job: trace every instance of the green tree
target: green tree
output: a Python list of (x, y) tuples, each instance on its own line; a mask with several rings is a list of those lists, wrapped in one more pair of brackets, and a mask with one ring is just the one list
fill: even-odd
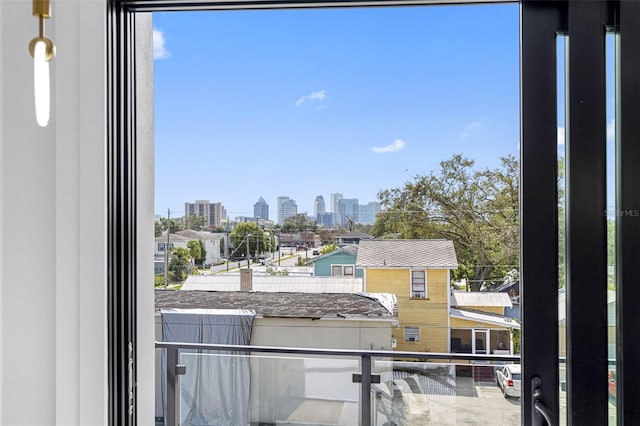
[(181, 217), (180, 219), (173, 218), (169, 219), (165, 218), (161, 218), (160, 221), (162, 227), (162, 231), (166, 231), (169, 227), (170, 229), (170, 233), (174, 233), (176, 232), (184, 229), (184, 225)]
[(308, 220), (307, 216), (303, 214), (299, 214), (294, 216), (287, 218), (284, 222), (281, 227), (281, 232), (286, 233), (300, 232), (308, 230), (315, 232), (317, 228), (317, 222), (314, 220)]
[(258, 253), (268, 252), (271, 251), (271, 239), (266, 237), (261, 227), (252, 222), (243, 222), (238, 224), (229, 235), (230, 240), (234, 247), (234, 254), (243, 255), (247, 255), (247, 243), (252, 257)]
[(185, 229), (189, 229), (197, 231), (201, 231), (205, 226), (205, 219), (203, 216), (193, 215), (189, 215), (184, 218), (184, 227)]
[(203, 265), (206, 258), (206, 251), (204, 248), (204, 243), (200, 240), (191, 240), (187, 242), (187, 246), (189, 251), (190, 256), (192, 260), (192, 263), (195, 267), (195, 264)]
[(169, 264), (169, 270), (175, 281), (179, 281), (183, 280), (190, 269), (191, 265), (191, 258), (189, 249), (181, 247), (177, 247), (172, 250), (170, 259)]
[(330, 245), (325, 245), (319, 249), (319, 253), (322, 255), (336, 251), (339, 249), (338, 245), (334, 244), (328, 244)]
[(155, 221), (154, 224), (155, 230), (154, 235), (155, 233), (155, 237), (157, 237), (161, 236), (163, 231), (163, 227), (160, 221)]
[(403, 187), (380, 191), (378, 195), (384, 209), (378, 216), (372, 231), (377, 238), (389, 234), (397, 234), (399, 238), (413, 239), (430, 238), (441, 238), (453, 241), (460, 267), (452, 276), (457, 279), (464, 278), (468, 280), (473, 291), (478, 291), (483, 284), (498, 284), (507, 272), (519, 266), (519, 164), (513, 156), (502, 157), (500, 168), (492, 169), (474, 170), (474, 161), (455, 154), (450, 160), (441, 161), (439, 169), (426, 175), (418, 175), (413, 182), (407, 182)]

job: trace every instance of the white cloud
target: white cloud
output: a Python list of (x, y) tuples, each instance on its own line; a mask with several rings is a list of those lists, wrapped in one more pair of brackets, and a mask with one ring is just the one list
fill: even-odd
[(300, 106), (306, 102), (313, 102), (311, 101), (319, 102), (323, 102), (327, 98), (325, 90), (321, 90), (319, 91), (313, 92), (308, 95), (302, 96), (295, 102), (296, 106)]
[(171, 53), (165, 48), (165, 41), (163, 32), (154, 28), (153, 33), (153, 55), (154, 59), (164, 59), (170, 57)]
[(606, 132), (607, 138), (607, 142), (612, 143), (615, 141), (615, 130), (616, 132), (615, 125), (615, 119), (611, 119), (607, 125), (607, 134)]
[(462, 132), (458, 135), (463, 139), (468, 137), (472, 132), (483, 127), (483, 123), (476, 121), (474, 121), (463, 128)]
[(558, 127), (557, 130), (557, 144), (560, 145), (564, 145), (565, 143), (565, 128), (563, 127)]
[(393, 152), (397, 152), (401, 150), (405, 147), (406, 143), (401, 139), (397, 139), (392, 143), (386, 146), (380, 147), (372, 147), (371, 150), (375, 153), (380, 154)]

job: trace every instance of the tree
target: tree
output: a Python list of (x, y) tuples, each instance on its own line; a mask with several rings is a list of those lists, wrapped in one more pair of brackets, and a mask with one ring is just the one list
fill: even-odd
[(194, 267), (197, 262), (202, 266), (206, 258), (206, 251), (204, 248), (204, 243), (200, 240), (191, 240), (187, 242), (187, 246), (189, 251), (190, 256), (192, 260), (192, 265), (193, 263)]
[(317, 227), (317, 222), (314, 220), (308, 220), (307, 216), (303, 214), (299, 214), (294, 216), (287, 218), (284, 222), (281, 227), (281, 232), (286, 233), (300, 232), (308, 230), (315, 232)]
[(175, 281), (181, 281), (190, 269), (191, 265), (191, 258), (189, 250), (186, 248), (181, 247), (177, 247), (172, 250), (169, 265), (169, 269)]
[(154, 231), (155, 237), (157, 237), (161, 236), (163, 231), (163, 227), (160, 221), (157, 221), (153, 223), (155, 228)]
[(170, 233), (174, 233), (176, 232), (184, 229), (184, 225), (181, 217), (180, 219), (173, 218), (169, 219), (165, 218), (161, 218), (160, 221), (162, 227), (162, 231), (166, 231), (169, 227), (170, 229)]
[(184, 228), (193, 230), (197, 231), (201, 231), (205, 226), (205, 219), (203, 216), (195, 215), (189, 215), (184, 218)]
[(319, 253), (322, 255), (336, 251), (339, 249), (338, 245), (334, 244), (330, 244), (324, 246), (319, 249)]
[(256, 224), (252, 222), (243, 222), (238, 224), (229, 235), (230, 240), (234, 247), (234, 251), (233, 253), (241, 255), (247, 254), (247, 243), (249, 247), (250, 254), (262, 253), (271, 251), (271, 238), (266, 238), (263, 230)]
[(501, 167), (495, 169), (473, 170), (474, 161), (455, 154), (450, 160), (441, 161), (439, 169), (426, 175), (417, 175), (414, 182), (407, 182), (404, 187), (379, 191), (378, 196), (384, 209), (378, 216), (372, 231), (377, 238), (392, 233), (406, 239), (441, 238), (453, 241), (460, 268), (452, 274), (454, 278), (468, 280), (473, 291), (478, 291), (483, 284), (491, 285), (499, 283), (506, 273), (519, 266), (519, 164), (513, 156), (501, 157)]

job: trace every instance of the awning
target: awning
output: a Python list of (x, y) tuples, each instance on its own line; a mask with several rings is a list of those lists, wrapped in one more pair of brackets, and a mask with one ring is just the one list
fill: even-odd
[(520, 329), (520, 324), (515, 319), (495, 314), (485, 313), (477, 311), (466, 310), (464, 309), (450, 308), (450, 317), (465, 320), (490, 324), (507, 328)]

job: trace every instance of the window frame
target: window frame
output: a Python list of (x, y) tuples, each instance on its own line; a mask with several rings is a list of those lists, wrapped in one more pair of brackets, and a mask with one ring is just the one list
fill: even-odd
[[(426, 269), (419, 269), (413, 270), (413, 268), (410, 272), (410, 299), (428, 299), (428, 277), (427, 279), (428, 274)], [(424, 283), (415, 283), (414, 280), (414, 273), (423, 273), (424, 275), (423, 279)], [(424, 291), (414, 291), (414, 285), (420, 285), (420, 284), (424, 287)], [(422, 293), (424, 294), (421, 296), (416, 296), (414, 295)]]
[[(593, 46), (594, 32), (586, 27), (595, 23), (601, 27), (595, 34), (599, 38), (603, 21), (618, 26), (622, 39), (620, 53), (622, 58), (620, 115), (618, 151), (620, 155), (617, 200), (620, 210), (635, 210), (640, 204), (640, 176), (636, 165), (640, 162), (640, 121), (633, 118), (640, 107), (640, 86), (635, 75), (640, 67), (640, 2), (572, 1), (546, 1), (520, 0), (521, 10), (521, 210), (521, 275), (523, 320), (537, 326), (523, 329), (523, 401), (522, 422), (528, 424), (538, 417), (532, 408), (532, 388), (529, 383), (535, 375), (545, 378), (540, 386), (541, 399), (556, 420), (559, 416), (557, 313), (553, 300), (557, 298), (558, 249), (557, 238), (557, 117), (555, 35), (566, 30), (574, 40), (585, 37), (585, 43), (571, 44), (575, 62), (584, 60)], [(488, 0), (405, 0), (277, 1), (243, 0), (219, 1), (197, 0), (106, 0), (107, 10), (107, 97), (107, 277), (108, 364), (107, 375), (109, 425), (136, 425), (136, 317), (137, 257), (136, 190), (135, 13), (165, 11), (383, 6), (426, 5), (461, 3), (484, 3)], [(634, 338), (636, 323), (634, 315), (640, 310), (640, 286), (635, 285), (640, 268), (634, 257), (640, 249), (640, 224), (638, 219), (618, 217), (617, 236), (617, 323), (620, 340), (618, 344), (618, 424), (640, 424), (640, 363), (634, 362), (640, 352), (640, 339)], [(568, 212), (567, 234), (583, 238), (570, 243), (567, 268), (582, 275), (599, 277), (606, 265), (591, 261), (594, 249), (600, 257), (606, 249), (599, 231), (600, 219), (591, 214), (580, 216), (579, 203), (585, 193), (593, 195), (593, 167), (600, 168), (599, 158), (595, 154), (576, 157), (579, 161), (568, 164), (572, 187), (567, 188), (568, 197), (575, 190), (573, 212)], [(607, 414), (606, 385), (606, 354), (581, 351), (579, 345), (568, 351), (571, 380), (598, 384), (598, 394), (588, 402), (568, 395), (567, 410), (570, 424), (586, 424)], [(574, 297), (567, 300), (569, 344), (572, 336), (592, 335), (592, 329), (600, 327), (598, 316), (593, 316), (594, 304), (606, 310), (606, 292), (599, 288), (599, 280), (587, 280), (574, 288), (591, 297), (587, 300)], [(607, 129), (604, 117), (594, 116), (589, 109), (581, 110), (577, 99), (590, 99), (590, 93), (582, 92), (569, 99), (572, 129)], [(591, 90), (602, 73), (598, 60), (569, 75), (570, 86), (578, 92)], [(490, 0), (491, 3), (517, 3), (511, 0)], [(576, 146), (575, 153), (582, 154)]]
[[(355, 265), (351, 264), (331, 264), (331, 276), (333, 277), (354, 278), (355, 276)], [(345, 274), (345, 269), (347, 268), (352, 268), (352, 272), (349, 276)], [(338, 275), (334, 274), (334, 268), (339, 268), (340, 270), (340, 274), (342, 275)]]
[[(403, 334), (404, 340), (404, 342), (409, 343), (419, 343), (420, 341), (420, 327), (418, 326), (404, 326)], [(410, 329), (415, 329), (415, 333), (408, 333), (409, 328)], [(415, 340), (409, 340), (411, 336), (415, 336)]]

